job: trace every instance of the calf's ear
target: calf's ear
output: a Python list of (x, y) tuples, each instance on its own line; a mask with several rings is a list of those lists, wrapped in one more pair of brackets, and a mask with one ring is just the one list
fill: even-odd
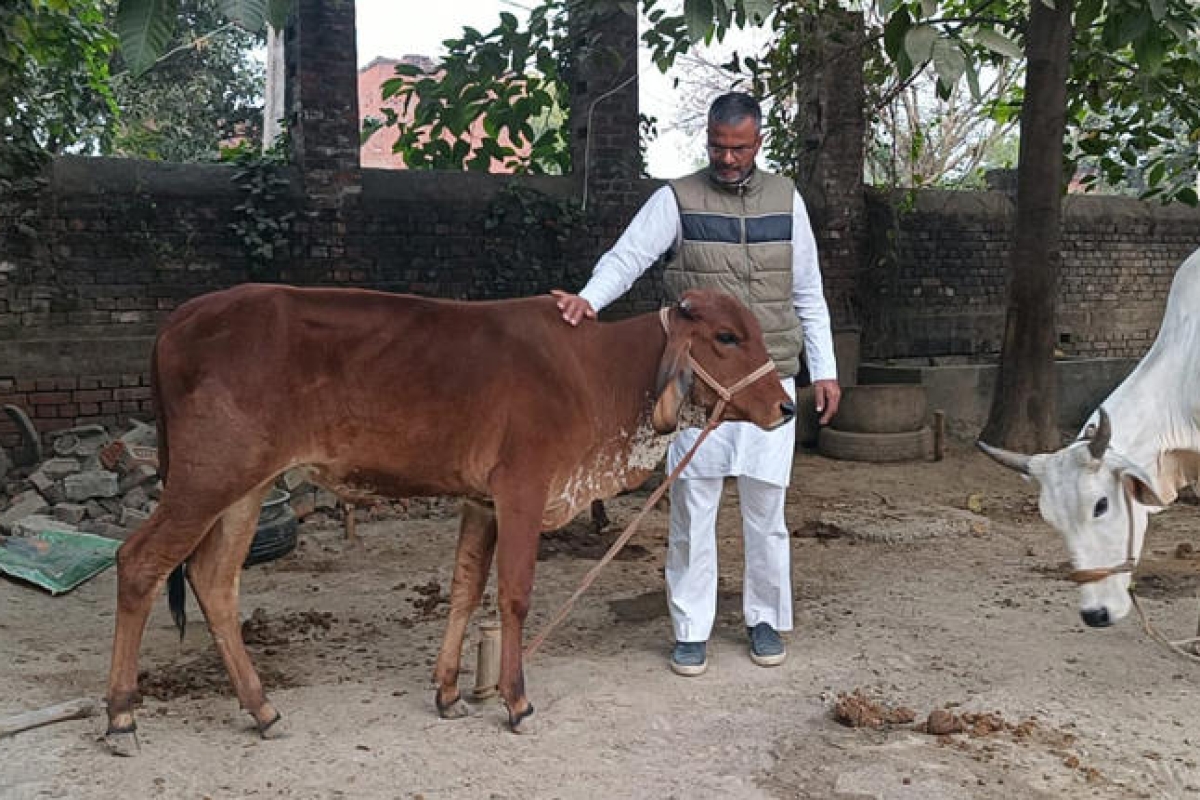
[(689, 360), (690, 340), (682, 335), (669, 338), (659, 365), (656, 385), (657, 397), (652, 416), (652, 425), (658, 434), (666, 434), (677, 430), (680, 410), (692, 387), (693, 376)]

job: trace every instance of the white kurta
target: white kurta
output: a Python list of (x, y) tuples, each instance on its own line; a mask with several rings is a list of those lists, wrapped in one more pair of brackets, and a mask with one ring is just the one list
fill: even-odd
[[(668, 185), (657, 190), (635, 216), (616, 244), (599, 260), (587, 285), (578, 293), (599, 311), (626, 293), (636, 280), (679, 240), (681, 225), (676, 197)], [(681, 476), (682, 479), (746, 476), (779, 486), (788, 486), (795, 443), (794, 421), (769, 433), (750, 423), (724, 423), (711, 433)], [(793, 267), (793, 304), (802, 325), (807, 365), (813, 380), (837, 378), (829, 314), (824, 298), (815, 240), (804, 204), (798, 193), (794, 193), (792, 237)], [(668, 470), (672, 470), (698, 437), (699, 429), (687, 429), (679, 434), (668, 453)], [(794, 380), (784, 380), (785, 387), (794, 398)]]

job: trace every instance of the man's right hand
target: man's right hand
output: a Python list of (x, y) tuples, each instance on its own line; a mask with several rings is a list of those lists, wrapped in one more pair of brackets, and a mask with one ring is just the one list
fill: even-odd
[(551, 294), (556, 300), (557, 306), (561, 313), (564, 321), (575, 327), (583, 318), (595, 319), (597, 315), (590, 303), (585, 299), (577, 295), (560, 290), (552, 290)]

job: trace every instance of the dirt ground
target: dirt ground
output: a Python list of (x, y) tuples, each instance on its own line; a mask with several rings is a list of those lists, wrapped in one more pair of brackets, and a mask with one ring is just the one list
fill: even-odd
[[(1200, 797), (1200, 668), (1152, 642), (1133, 618), (1107, 630), (1087, 630), (1078, 619), (1075, 588), (1064, 580), (1065, 547), (1037, 515), (1033, 488), (960, 443), (941, 462), (882, 465), (841, 462), (799, 453), (789, 506), (797, 619), (786, 664), (767, 670), (749, 662), (740, 616), (741, 542), (733, 491), (721, 516), (722, 580), (720, 612), (705, 676), (680, 679), (666, 668), (670, 634), (661, 585), (667, 515), (653, 510), (623, 557), (609, 565), (563, 625), (526, 665), (527, 686), (539, 716), (534, 736), (513, 736), (496, 701), (480, 702), (466, 720), (442, 721), (435, 715), (430, 677), (443, 626), (456, 526), (452, 507), (434, 503), (358, 525), (359, 542), (347, 544), (337, 521), (304, 523), (296, 553), (244, 571), (241, 606), (250, 650), (287, 727), (284, 739), (260, 741), (236, 703), (194, 602), (187, 637), (180, 647), (163, 601), (152, 616), (142, 650), (141, 756), (112, 758), (99, 740), (104, 716), (59, 723), (0, 740), (0, 798), (655, 798), (984, 799)], [(0, 718), (104, 690), (115, 595), (114, 570), (57, 599), (13, 581), (0, 580)], [(1182, 503), (1155, 518), (1138, 580), (1149, 616), (1169, 636), (1181, 639), (1196, 628), (1200, 557), (1196, 506)], [(597, 535), (584, 517), (544, 541), (527, 636), (553, 614), (644, 499), (638, 492), (608, 503), (612, 526)], [(474, 626), (461, 682), (473, 687)]]

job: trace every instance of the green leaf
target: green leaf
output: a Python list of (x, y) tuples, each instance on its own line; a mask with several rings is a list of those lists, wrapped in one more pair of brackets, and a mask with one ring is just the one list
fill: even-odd
[(973, 38), (975, 42), (992, 51), (1007, 58), (1020, 59), (1024, 57), (1024, 53), (1021, 47), (1006, 36), (991, 28), (982, 28), (975, 32)]
[(945, 39), (939, 39), (933, 43), (932, 57), (934, 66), (940, 81), (948, 89), (952, 89), (957, 83), (966, 69), (966, 59), (958, 45)]
[(1135, 58), (1140, 68), (1151, 73), (1158, 72), (1162, 66), (1166, 55), (1167, 49), (1161, 38), (1157, 35), (1157, 31), (1149, 31), (1146, 35), (1133, 42)]
[(708, 35), (713, 26), (714, 12), (712, 0), (684, 0), (684, 14), (688, 36), (692, 42), (700, 42)]
[(908, 30), (904, 37), (904, 48), (910, 60), (915, 64), (923, 63), (933, 57), (934, 46), (938, 39), (937, 33), (932, 27), (925, 25), (919, 25)]
[(263, 32), (267, 16), (267, 0), (220, 0), (220, 9), (227, 19), (243, 29), (253, 33)]
[(740, 6), (744, 11), (746, 18), (751, 24), (760, 25), (765, 22), (775, 8), (776, 3), (771, 0), (740, 0)]
[(923, 18), (931, 18), (935, 16), (938, 10), (938, 4), (937, 0), (921, 0), (921, 12)]
[(965, 64), (966, 70), (965, 72), (968, 86), (973, 100), (978, 101), (982, 99), (982, 93), (976, 68), (974, 63), (968, 60)]
[(123, 56), (133, 74), (140, 75), (150, 68), (163, 53), (172, 36), (178, 13), (177, 0), (121, 0), (115, 22)]

